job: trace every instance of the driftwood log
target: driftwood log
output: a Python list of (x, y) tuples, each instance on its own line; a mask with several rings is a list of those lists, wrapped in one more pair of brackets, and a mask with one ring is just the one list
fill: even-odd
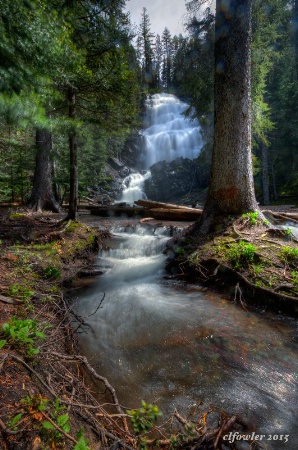
[[(178, 209), (189, 210), (193, 211), (195, 209), (189, 207), (178, 205), (160, 202), (148, 200), (141, 199), (134, 202), (136, 205), (141, 206), (152, 209), (157, 209), (155, 208), (162, 209)], [(201, 210), (197, 209), (199, 210), (197, 211), (203, 211)]]
[[(116, 205), (98, 206), (88, 206), (84, 208), (90, 210), (91, 214), (106, 217), (118, 216), (135, 217), (151, 218), (161, 220), (186, 221), (196, 221), (201, 215), (203, 210), (164, 203), (154, 202), (143, 200), (137, 200), (136, 204), (142, 203), (142, 205), (133, 207), (134, 206), (120, 206)], [(163, 205), (158, 207), (155, 205)]]
[(191, 208), (179, 209), (171, 208), (165, 209), (167, 208), (154, 208), (148, 210), (148, 215), (156, 219), (162, 220), (185, 221), (194, 221), (198, 219), (201, 215), (202, 211), (197, 209)]

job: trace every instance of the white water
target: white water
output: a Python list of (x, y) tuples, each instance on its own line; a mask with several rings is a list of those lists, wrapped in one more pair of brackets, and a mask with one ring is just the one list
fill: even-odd
[(122, 184), (123, 186), (121, 201), (126, 203), (133, 204), (135, 200), (141, 199), (145, 199), (147, 198), (143, 190), (145, 180), (150, 177), (151, 174), (149, 170), (145, 174), (135, 173), (130, 174), (124, 179)]
[(182, 113), (188, 108), (188, 104), (181, 101), (174, 95), (162, 93), (163, 94), (155, 94), (146, 100), (146, 105), (147, 111), (144, 120), (144, 128), (143, 135), (145, 139), (145, 146), (143, 154), (140, 157), (141, 169), (146, 170), (146, 174), (142, 175), (138, 173), (130, 175), (124, 179), (123, 184), (124, 189), (122, 195), (121, 200), (131, 204), (136, 200), (146, 198), (143, 189), (145, 179), (150, 177), (149, 167), (159, 161), (165, 161), (169, 162), (179, 157), (193, 159), (197, 157), (203, 145), (203, 142), (198, 121), (192, 121), (186, 118)]
[[(266, 442), (268, 448), (278, 450), (285, 449), (294, 450), (298, 441), (298, 396), (297, 324), (292, 319), (245, 311), (239, 306), (217, 296), (200, 292), (193, 286), (187, 290), (183, 286), (163, 279), (165, 257), (161, 251), (167, 239), (164, 228), (130, 228), (118, 229), (111, 243), (111, 249), (102, 253), (98, 261), (107, 272), (80, 294), (77, 304), (78, 313), (84, 317), (89, 326), (80, 337), (80, 345), (93, 366), (115, 386), (121, 403), (128, 407), (139, 407), (141, 400), (158, 404), (166, 416), (176, 407), (186, 416), (191, 405), (201, 400), (211, 402), (233, 414), (238, 414), (256, 426), (259, 433), (268, 434), (290, 434), (289, 444)], [(92, 315), (104, 292), (105, 298), (101, 309)]]
[(193, 159), (197, 157), (203, 145), (203, 142), (198, 121), (192, 121), (184, 116), (183, 112), (187, 109), (189, 105), (181, 101), (174, 95), (162, 93), (163, 94), (156, 94), (147, 99), (146, 105), (147, 107), (147, 113), (144, 120), (145, 129), (143, 133), (145, 140), (145, 151), (142, 157), (143, 168), (147, 169), (156, 162), (165, 160), (169, 162), (179, 157)]

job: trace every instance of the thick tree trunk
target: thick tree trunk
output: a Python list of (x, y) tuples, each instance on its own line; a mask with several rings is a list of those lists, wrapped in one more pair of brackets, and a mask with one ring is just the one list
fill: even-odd
[(210, 181), (203, 216), (202, 232), (206, 232), (215, 216), (222, 215), (239, 214), (257, 209), (257, 204), (254, 192), (251, 152), (251, 112), (250, 108), (251, 100), (251, 24), (252, 0), (217, 0), (216, 5), (215, 69), (215, 113), (214, 144)]
[[(69, 132), (69, 140), (70, 162), (70, 188), (69, 205), (68, 218), (72, 220), (77, 220), (78, 216), (78, 173), (77, 150), (77, 141), (75, 127)], [(68, 91), (69, 113), (69, 118), (73, 120), (75, 119), (76, 109), (75, 105), (76, 101), (75, 92), (70, 87)]]
[(262, 143), (262, 178), (263, 198), (263, 204), (266, 205), (270, 205), (269, 185), (269, 181), (268, 160), (268, 149), (266, 145)]
[(29, 202), (29, 207), (36, 211), (49, 210), (55, 212), (59, 212), (62, 210), (59, 204), (54, 197), (52, 187), (51, 165), (50, 156), (52, 148), (52, 136), (49, 131), (42, 129), (36, 129), (36, 161), (32, 193)]

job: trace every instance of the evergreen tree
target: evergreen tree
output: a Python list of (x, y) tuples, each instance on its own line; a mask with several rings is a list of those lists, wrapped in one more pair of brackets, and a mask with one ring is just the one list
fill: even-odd
[(217, 0), (216, 4), (215, 55), (215, 64), (214, 68), (215, 76), (215, 119), (214, 144), (210, 183), (201, 221), (198, 225), (200, 233), (208, 233), (215, 219), (220, 215), (239, 214), (244, 212), (258, 210), (254, 192), (251, 153), (251, 124), (250, 105), (251, 67), (251, 24), (252, 0), (231, 0), (227, 6), (225, 0)]
[(139, 27), (137, 40), (138, 50), (140, 58), (142, 70), (143, 82), (147, 88), (154, 87), (154, 81), (155, 77), (153, 68), (154, 52), (154, 41), (155, 35), (151, 31), (151, 25), (149, 16), (145, 7), (144, 6), (142, 13), (140, 26)]
[(157, 88), (160, 89), (162, 88), (162, 68), (163, 52), (161, 40), (159, 33), (158, 35), (157, 33), (155, 42), (154, 61), (154, 65), (155, 83), (154, 83)]
[(165, 90), (167, 93), (170, 89), (172, 84), (172, 69), (173, 63), (172, 59), (173, 55), (173, 50), (172, 39), (170, 31), (166, 28), (165, 28), (162, 35), (162, 49), (163, 53), (162, 68), (162, 83)]

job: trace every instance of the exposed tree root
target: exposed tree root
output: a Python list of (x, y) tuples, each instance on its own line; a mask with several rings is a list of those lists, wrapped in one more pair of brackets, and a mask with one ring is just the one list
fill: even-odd
[[(247, 295), (246, 299), (246, 303), (250, 302), (254, 305), (260, 307), (266, 306), (272, 309), (277, 310), (297, 316), (298, 314), (298, 296), (292, 296), (277, 292), (282, 289), (284, 289), (284, 285), (280, 285), (271, 290), (261, 286), (257, 286), (246, 278), (243, 274), (227, 265), (212, 257), (211, 259), (203, 260), (200, 263), (205, 269), (209, 271), (209, 281), (222, 279), (226, 281), (227, 284), (231, 284), (234, 279), (235, 285), (235, 301), (238, 297), (243, 307), (243, 293), (240, 289), (240, 282), (243, 286)], [(289, 287), (287, 284), (287, 291)]]

